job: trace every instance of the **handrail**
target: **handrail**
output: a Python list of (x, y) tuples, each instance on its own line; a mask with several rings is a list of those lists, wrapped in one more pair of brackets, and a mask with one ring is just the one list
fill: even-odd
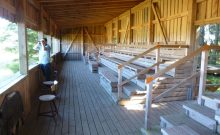
[(155, 50), (155, 49), (164, 48), (189, 48), (189, 46), (187, 45), (158, 45), (156, 46), (155, 46), (140, 54), (129, 60), (125, 62), (120, 64), (119, 66), (118, 64), (118, 69), (120, 69), (124, 66), (131, 63), (137, 59)]
[(127, 83), (131, 81), (133, 79), (142, 74), (145, 74), (146, 73), (152, 68), (159, 65), (159, 64), (163, 64), (165, 62), (158, 62), (149, 67), (141, 71), (128, 79), (118, 84), (118, 87), (122, 86)]
[[(168, 71), (180, 65), (186, 61), (193, 58), (200, 53), (202, 53), (201, 62), (200, 73), (199, 90), (197, 100), (197, 101), (201, 106), (202, 102), (202, 98), (201, 98), (205, 89), (206, 75), (207, 71), (208, 57), (208, 51), (212, 49), (219, 50), (220, 50), (220, 46), (214, 46), (204, 45), (190, 54), (180, 59), (174, 63), (162, 70), (156, 73), (152, 76), (147, 77), (145, 81), (146, 86), (147, 90), (146, 99), (145, 118), (145, 128), (149, 128), (150, 126), (149, 118), (151, 113), (150, 111), (151, 109), (152, 98), (153, 80), (164, 74)], [(176, 88), (172, 88), (167, 91), (161, 94), (160, 97), (156, 97), (157, 99), (160, 98), (166, 94), (166, 93), (171, 91)], [(188, 80), (188, 78), (184, 80), (181, 82), (183, 83)], [(190, 77), (190, 78), (194, 76), (195, 74)], [(175, 87), (179, 86), (178, 84), (177, 86), (173, 86)]]
[(166, 94), (170, 94), (168, 93), (172, 92), (181, 85), (185, 84), (186, 83), (190, 80), (194, 78), (195, 77), (199, 76), (200, 72), (197, 72), (195, 73), (189, 77), (186, 78), (176, 85), (169, 89), (163, 92), (157, 96), (152, 99), (153, 101), (157, 101), (166, 96), (168, 95)]
[(183, 63), (189, 59), (192, 58), (198, 54), (205, 50), (212, 50), (210, 49), (220, 50), (220, 46), (211, 46), (205, 45), (201, 47), (192, 53), (180, 59), (174, 63), (170, 65), (164, 69), (158, 72), (152, 76), (147, 77), (146, 79), (146, 83), (150, 83), (151, 82), (158, 77), (164, 74), (175, 67), (176, 67)]
[(178, 66), (183, 63), (189, 59), (194, 57), (195, 56), (199, 53), (203, 51), (204, 49), (204, 47), (202, 47), (200, 48), (194, 52), (189, 55), (186, 56), (180, 59), (174, 63), (170, 65), (164, 69), (158, 72), (152, 76), (147, 77), (146, 79), (146, 83), (149, 83), (158, 77), (164, 74), (173, 68)]

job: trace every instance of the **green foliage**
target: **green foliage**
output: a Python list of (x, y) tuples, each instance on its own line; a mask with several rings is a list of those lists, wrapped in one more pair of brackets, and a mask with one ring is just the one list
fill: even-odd
[(213, 84), (220, 84), (220, 77), (218, 76), (211, 75), (207, 75), (207, 80), (208, 80)]
[(38, 33), (36, 31), (29, 29), (27, 29), (27, 37), (28, 51), (28, 61), (29, 65), (33, 64), (37, 62), (38, 58), (36, 54), (36, 52), (33, 48), (37, 42), (38, 37)]
[(8, 68), (14, 73), (18, 72), (19, 70), (19, 63), (18, 59), (14, 59), (16, 60), (12, 60), (14, 61), (6, 65), (6, 68)]
[[(199, 27), (198, 32), (199, 32), (198, 35), (199, 35), (198, 40), (199, 45), (201, 46), (205, 44), (216, 45), (220, 45), (220, 24), (207, 24), (209, 25), (201, 26)], [(220, 51), (215, 50), (211, 50), (209, 54), (209, 64), (215, 65), (219, 65), (220, 63)]]

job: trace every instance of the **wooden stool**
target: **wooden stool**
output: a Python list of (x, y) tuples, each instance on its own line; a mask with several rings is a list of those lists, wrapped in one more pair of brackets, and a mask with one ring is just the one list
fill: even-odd
[(58, 85), (58, 81), (56, 80), (54, 81), (44, 81), (43, 84), (49, 88), (43, 89), (41, 89), (45, 91), (46, 90), (50, 91), (47, 93), (57, 95), (58, 86), (56, 85)]
[[(39, 101), (38, 112), (38, 116), (44, 116), (53, 117), (55, 121), (55, 116), (58, 115), (58, 111), (56, 106), (55, 101), (56, 96), (51, 94), (46, 94), (48, 95), (43, 95), (39, 96)], [(41, 107), (42, 103), (49, 103), (50, 105), (50, 111), (45, 112), (41, 112)], [(50, 114), (51, 112), (51, 116)]]

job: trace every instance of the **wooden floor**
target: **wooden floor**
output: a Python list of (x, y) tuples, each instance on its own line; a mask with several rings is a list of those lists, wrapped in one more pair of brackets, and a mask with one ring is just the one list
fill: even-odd
[[(27, 135), (141, 135), (140, 129), (144, 126), (144, 110), (130, 110), (125, 107), (122, 107), (114, 103), (110, 97), (99, 84), (99, 75), (96, 73), (91, 73), (87, 65), (80, 61), (68, 61), (64, 62), (60, 76), (60, 83), (59, 87), (60, 93), (60, 98), (56, 101), (59, 111), (59, 117), (56, 118), (56, 123), (52, 118), (46, 117), (41, 117), (37, 118), (36, 111), (37, 106), (32, 108), (35, 108), (29, 116), (26, 121), (21, 132), (22, 134)], [(154, 105), (153, 106), (151, 121), (154, 126), (151, 131), (151, 135), (155, 135), (160, 134), (159, 121), (159, 116), (169, 114), (176, 113), (179, 111), (183, 111), (181, 106), (183, 102), (177, 102), (167, 103), (162, 103)]]

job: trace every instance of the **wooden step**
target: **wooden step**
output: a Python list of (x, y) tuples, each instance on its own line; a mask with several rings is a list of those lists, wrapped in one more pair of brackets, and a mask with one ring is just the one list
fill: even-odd
[(189, 127), (196, 132), (201, 135), (218, 135), (211, 130), (190, 118), (185, 114), (184, 113), (180, 113), (176, 112), (176, 114), (173, 114), (164, 116), (160, 116), (161, 124), (160, 124), (162, 128), (169, 128), (177, 126), (185, 125)]
[(220, 107), (220, 93), (206, 93), (206, 94), (202, 96), (202, 101), (204, 105), (214, 110), (218, 110)]
[(215, 115), (215, 119), (217, 122), (218, 123), (217, 128), (217, 133), (219, 133), (220, 135), (220, 110), (216, 110)]
[(186, 113), (188, 116), (201, 124), (214, 131), (216, 131), (217, 127), (217, 123), (215, 119), (215, 111), (205, 106), (202, 106), (198, 104), (195, 102), (189, 102), (191, 103), (187, 103), (183, 105), (183, 107), (186, 111)]
[(137, 94), (144, 94), (145, 96), (146, 92), (143, 88), (142, 88), (131, 82), (128, 83), (124, 85), (123, 86), (123, 92), (128, 96), (129, 96)]
[(197, 132), (193, 130), (189, 127), (185, 125), (181, 125), (179, 126), (175, 126), (168, 128), (164, 128), (166, 129), (162, 128), (161, 131), (163, 135), (199, 135), (199, 133), (197, 133)]
[(182, 96), (174, 97), (176, 96), (172, 97), (165, 97), (163, 98), (158, 101), (153, 101), (154, 103), (163, 102), (177, 101), (186, 100), (187, 98), (186, 96)]

